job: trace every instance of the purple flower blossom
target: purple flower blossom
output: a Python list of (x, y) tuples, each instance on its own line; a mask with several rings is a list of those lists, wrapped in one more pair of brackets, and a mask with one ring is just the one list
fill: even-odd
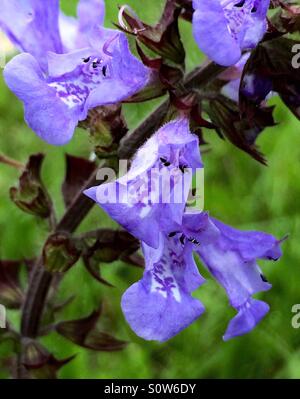
[(252, 330), (268, 311), (269, 307), (266, 303), (252, 298), (253, 294), (270, 289), (271, 285), (266, 280), (256, 262), (257, 259), (268, 259), (277, 260), (281, 256), (280, 243), (272, 236), (265, 233), (255, 232), (244, 232), (233, 229), (210, 217), (205, 213), (186, 212), (184, 216), (181, 230), (170, 234), (161, 238), (161, 244), (157, 250), (143, 245), (143, 250), (146, 262), (146, 268), (143, 278), (126, 291), (122, 300), (122, 308), (128, 322), (137, 334), (145, 339), (163, 341), (169, 339), (191, 323), (203, 313), (204, 309), (200, 303), (191, 297), (191, 292), (203, 284), (204, 280), (200, 275), (193, 259), (193, 252), (198, 253), (203, 263), (220, 284), (225, 288), (231, 304), (239, 313), (232, 319), (223, 338), (227, 340), (236, 336), (242, 335)]
[(219, 283), (225, 288), (231, 304), (239, 313), (231, 320), (224, 336), (224, 340), (228, 340), (236, 336), (242, 335), (252, 330), (265, 315), (269, 310), (269, 306), (264, 302), (252, 298), (252, 295), (262, 291), (270, 290), (271, 286), (267, 281), (257, 264), (258, 259), (278, 260), (281, 256), (280, 242), (270, 235), (265, 233), (252, 231), (249, 232), (236, 230), (214, 219), (210, 219), (214, 224), (220, 233), (218, 239), (206, 245), (199, 245), (196, 251), (199, 255), (203, 263)]
[(181, 244), (180, 236), (168, 237), (161, 235), (159, 248), (155, 249), (143, 244), (143, 251), (146, 262), (146, 268), (143, 278), (128, 289), (123, 296), (122, 301), (122, 308), (125, 316), (128, 322), (137, 335), (147, 340), (151, 340), (166, 341), (185, 328), (198, 318), (204, 312), (204, 308), (200, 301), (192, 297), (191, 293), (205, 281), (200, 275), (194, 261), (191, 249), (192, 244), (188, 242)]
[[(42, 139), (51, 144), (62, 145), (70, 140), (79, 121), (86, 119), (89, 109), (99, 106), (120, 102), (134, 94), (144, 87), (149, 77), (149, 70), (131, 54), (125, 34), (121, 32), (104, 28), (96, 25), (96, 16), (99, 16), (99, 23), (103, 22), (103, 1), (81, 0), (79, 4), (79, 19), (76, 24), (76, 33), (73, 44), (85, 44), (86, 47), (64, 54), (48, 45), (48, 41), (38, 40), (31, 40), (30, 35), (23, 40), (20, 36), (21, 48), (30, 53), (22, 53), (11, 60), (5, 68), (4, 73), (5, 81), (10, 88), (24, 104), (26, 122)], [(49, 17), (45, 9), (47, 2), (43, 2), (43, 7), (39, 6), (43, 12), (37, 17), (38, 2), (32, 1), (34, 7), (33, 22), (27, 28), (34, 38), (40, 33), (40, 37), (44, 31), (44, 25), (48, 26), (44, 18)], [(51, 2), (51, 9), (58, 20), (58, 2)], [(93, 5), (100, 7), (98, 12), (93, 13)], [(60, 38), (55, 30), (52, 37)], [(89, 20), (92, 27), (88, 30)], [(29, 2), (23, 2), (28, 6)]]
[[(270, 308), (264, 302), (253, 299), (252, 295), (270, 288), (257, 263), (257, 259), (277, 260), (281, 256), (280, 243), (271, 235), (259, 232), (242, 232), (225, 225), (209, 216), (208, 213), (192, 210), (186, 207), (188, 190), (192, 180), (192, 174), (196, 168), (202, 167), (197, 138), (190, 133), (188, 119), (178, 119), (163, 126), (137, 153), (128, 174), (115, 181), (88, 190), (84, 193), (95, 201), (116, 221), (141, 241), (146, 264), (146, 268), (142, 279), (127, 290), (122, 298), (122, 309), (128, 322), (136, 334), (148, 340), (164, 341), (172, 337), (199, 317), (204, 311), (203, 305), (190, 295), (204, 282), (193, 259), (193, 253), (197, 253), (206, 267), (221, 285), (225, 288), (231, 304), (238, 312), (231, 322), (224, 336), (224, 340), (250, 332)], [(190, 168), (179, 203), (172, 201), (163, 204), (161, 193), (161, 184), (149, 185), (152, 170), (164, 171), (170, 169), (176, 172), (175, 176), (186, 175), (185, 168)], [(175, 191), (178, 182), (172, 185), (171, 192)]]
[(196, 168), (202, 168), (198, 138), (190, 133), (188, 119), (179, 119), (166, 124), (139, 149), (128, 173), (117, 181), (89, 189), (84, 193), (95, 201), (115, 220), (135, 236), (153, 248), (157, 248), (159, 244), (160, 231), (172, 231), (181, 225), (184, 210), (191, 184), (192, 175)]
[(266, 17), (270, 2), (269, 0), (193, 0), (194, 13), (193, 20), (193, 29), (195, 38), (201, 50), (212, 60), (221, 65), (228, 66), (233, 65), (238, 62), (242, 55), (242, 51), (254, 48), (262, 38), (266, 30)]
[(85, 120), (88, 110), (95, 107), (119, 102), (133, 94), (143, 87), (148, 78), (148, 71), (130, 52), (127, 40), (123, 33), (116, 33), (109, 47), (109, 53), (90, 48), (76, 51), (72, 53), (59, 55), (52, 53), (48, 54), (48, 61), (49, 75), (44, 74), (35, 58), (30, 54), (22, 53), (9, 62), (4, 71), (5, 80), (8, 86), (24, 104), (25, 110), (25, 119), (28, 124), (39, 136), (50, 144), (63, 145), (71, 139), (78, 121)]

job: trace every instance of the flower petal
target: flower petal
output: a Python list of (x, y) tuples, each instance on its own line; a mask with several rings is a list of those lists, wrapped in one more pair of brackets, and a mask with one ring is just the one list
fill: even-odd
[[(104, 80), (98, 90), (93, 91), (88, 100), (87, 107), (89, 108), (116, 103), (125, 100), (143, 88), (147, 83), (151, 72), (135, 57), (134, 57), (130, 51), (127, 38), (124, 33), (114, 33), (112, 41), (109, 47), (112, 57), (111, 65), (108, 71), (108, 78)], [(107, 40), (107, 34), (111, 39), (111, 30), (98, 28), (98, 32), (103, 32), (102, 39), (103, 41), (103, 35)]]
[(191, 210), (187, 210), (183, 217), (183, 232), (187, 238), (195, 238), (201, 245), (205, 244), (209, 244), (217, 240), (220, 236), (220, 232), (209, 216), (208, 212), (195, 212)]
[(234, 64), (241, 58), (241, 50), (239, 45), (232, 37), (228, 28), (227, 21), (225, 17), (224, 12), (219, 0), (207, 0), (195, 1), (193, 3), (195, 11), (193, 15), (193, 31), (195, 39), (200, 49), (211, 59), (220, 65), (229, 66)]
[(257, 258), (262, 259), (278, 260), (282, 256), (282, 252), (280, 246), (281, 241), (277, 240), (274, 236), (263, 232), (253, 231), (241, 231), (233, 228), (213, 218), (212, 221), (221, 232), (223, 237), (222, 242), (223, 249), (233, 250), (241, 255), (244, 261), (250, 261)]
[(104, 0), (79, 0), (77, 8), (77, 19), (73, 17), (67, 16), (60, 11), (59, 21), (60, 31), (64, 46), (67, 52), (80, 48), (87, 47), (90, 45), (89, 38), (91, 32), (95, 26), (103, 25), (105, 14), (105, 5)]
[(229, 82), (222, 87), (221, 93), (230, 99), (238, 103), (239, 101), (239, 91), (243, 70), (250, 56), (250, 52), (244, 54), (241, 58), (233, 67), (229, 68), (218, 77), (222, 79)]
[(190, 245), (184, 246), (175, 238), (163, 238), (163, 251), (160, 247), (158, 250), (144, 246), (144, 252), (146, 260), (146, 270), (141, 281), (135, 284), (126, 291), (122, 299), (122, 308), (127, 321), (138, 336), (148, 340), (166, 341), (188, 326), (199, 317), (204, 312), (204, 308), (200, 301), (196, 300), (191, 296), (191, 292), (205, 281), (200, 275), (194, 262)]
[[(106, 184), (88, 190), (84, 193), (94, 200), (116, 221), (137, 238), (153, 247), (158, 249), (160, 232), (170, 233), (177, 230), (181, 223), (192, 179), (192, 170), (202, 166), (198, 145), (198, 138), (190, 133), (187, 119), (180, 119), (164, 125), (138, 152), (128, 173), (115, 182)], [(183, 165), (191, 170), (186, 172), (182, 169)]]
[(235, 337), (243, 335), (251, 331), (264, 317), (268, 313), (269, 309), (269, 305), (262, 301), (256, 300), (251, 298), (247, 303), (240, 307), (237, 315), (231, 320), (223, 337), (224, 341), (227, 341)]
[(240, 59), (243, 50), (254, 48), (261, 39), (266, 31), (266, 17), (270, 2), (270, 0), (245, 0), (241, 2), (233, 0), (193, 0), (193, 6), (195, 11), (193, 17), (193, 29), (195, 38), (201, 50), (211, 59), (220, 65), (229, 66), (233, 65)]
[(42, 139), (51, 144), (58, 145), (64, 144), (70, 140), (73, 134), (77, 122), (76, 117), (73, 112), (69, 110), (65, 104), (57, 98), (55, 90), (48, 86), (44, 78), (43, 73), (34, 57), (26, 53), (22, 53), (11, 60), (6, 66), (4, 72), (4, 78), (9, 88), (23, 101), (25, 109), (25, 119), (28, 124)]
[(58, 53), (62, 53), (63, 49), (58, 26), (59, 4), (59, 0), (5, 0), (1, 0), (0, 27), (7, 35), (14, 44), (22, 51), (30, 53), (37, 59), (44, 70), (48, 67), (46, 57), (47, 51), (52, 51)]
[(222, 250), (219, 242), (218, 244), (200, 245), (197, 251), (204, 264), (211, 273), (216, 279), (225, 289), (229, 298), (231, 305), (236, 308), (241, 306), (248, 301), (252, 294), (259, 292), (268, 290), (272, 287), (269, 283), (265, 282), (261, 274), (261, 272), (255, 261), (245, 262), (234, 250)]
[(243, 48), (254, 48), (256, 45), (262, 38), (266, 31), (267, 27), (267, 22), (266, 17), (270, 4), (270, 0), (255, 0), (253, 6), (257, 10), (251, 14), (253, 19), (246, 32), (245, 37), (243, 43)]
[(220, 232), (219, 238), (209, 244), (198, 246), (197, 252), (206, 267), (226, 291), (232, 306), (238, 311), (238, 315), (230, 322), (229, 326), (224, 338), (226, 340), (234, 336), (243, 334), (250, 331), (261, 319), (267, 312), (269, 308), (264, 302), (253, 300), (252, 295), (259, 292), (268, 290), (272, 287), (267, 281), (256, 262), (257, 258), (277, 259), (281, 254), (278, 241), (272, 236), (265, 233), (257, 232), (247, 232), (239, 231), (223, 224), (215, 219), (211, 219)]
[(78, 18), (79, 22), (79, 30), (80, 34), (84, 35), (88, 35), (91, 29), (95, 26), (99, 25), (103, 25), (105, 16), (105, 5), (104, 0), (79, 0), (77, 11)]

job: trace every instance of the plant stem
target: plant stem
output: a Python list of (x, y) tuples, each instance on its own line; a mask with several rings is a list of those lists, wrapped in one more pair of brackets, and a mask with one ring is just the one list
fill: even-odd
[[(42, 315), (45, 302), (52, 279), (53, 275), (45, 270), (43, 266), (43, 259), (41, 255), (35, 265), (32, 274), (22, 313), (21, 331), (22, 337), (29, 337), (33, 338), (37, 336), (40, 319)], [(84, 195), (83, 195), (81, 190), (80, 190), (72, 203), (56, 227), (54, 232), (58, 232), (62, 231), (72, 233), (74, 232), (93, 206), (94, 202)], [(97, 171), (94, 171), (89, 180), (83, 189), (88, 188), (96, 184), (96, 175)]]
[[(22, 337), (34, 338), (38, 336), (40, 323), (47, 298), (48, 293), (53, 277), (51, 273), (47, 272), (44, 268), (42, 254), (37, 261), (32, 272), (29, 286), (22, 311), (21, 332)], [(119, 159), (129, 159), (135, 152), (154, 132), (167, 112), (169, 104), (168, 100), (161, 105), (134, 130), (130, 135), (126, 136), (120, 146), (119, 155)], [(95, 203), (82, 194), (82, 190), (97, 184), (96, 177), (98, 171), (95, 171), (82, 189), (78, 193), (62, 218), (55, 228), (54, 232), (64, 231), (65, 232), (73, 233), (87, 215)], [(196, 84), (198, 89), (204, 87), (219, 74), (225, 69), (213, 63), (210, 63), (200, 68), (197, 68), (189, 74), (187, 76), (184, 82), (184, 89), (190, 89)]]
[(16, 160), (10, 158), (3, 154), (0, 154), (0, 163), (2, 163), (10, 166), (15, 168), (19, 170), (21, 170), (25, 169), (25, 165), (24, 165)]

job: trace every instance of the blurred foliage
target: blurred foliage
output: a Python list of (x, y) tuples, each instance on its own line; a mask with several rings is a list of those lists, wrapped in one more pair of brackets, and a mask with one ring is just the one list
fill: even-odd
[[(211, 214), (236, 227), (261, 229), (280, 237), (289, 234), (289, 240), (283, 244), (284, 256), (279, 263), (263, 265), (264, 273), (273, 284), (273, 289), (261, 295), (271, 306), (271, 312), (254, 331), (246, 336), (224, 343), (221, 338), (228, 322), (234, 313), (230, 308), (223, 290), (211, 279), (200, 264), (201, 271), (208, 281), (194, 294), (205, 304), (207, 311), (199, 320), (169, 342), (162, 344), (143, 341), (132, 333), (126, 323), (120, 309), (120, 298), (126, 288), (140, 278), (141, 270), (131, 267), (121, 262), (115, 262), (102, 268), (103, 274), (116, 288), (105, 287), (94, 281), (80, 263), (68, 272), (60, 288), (59, 297), (64, 300), (74, 293), (77, 297), (59, 316), (65, 320), (79, 318), (97, 308), (103, 298), (104, 304), (103, 324), (106, 330), (120, 339), (131, 342), (124, 351), (113, 353), (96, 353), (78, 347), (54, 332), (41, 341), (60, 359), (77, 353), (77, 357), (60, 371), (60, 378), (282, 378), (300, 378), (300, 330), (291, 328), (292, 305), (300, 302), (300, 247), (299, 243), (300, 231), (300, 181), (299, 177), (300, 143), (299, 123), (286, 108), (275, 99), (271, 102), (279, 105), (275, 114), (278, 126), (266, 130), (259, 139), (258, 143), (267, 157), (269, 166), (265, 168), (227, 142), (219, 139), (213, 131), (205, 131), (205, 137), (209, 143), (203, 156), (206, 169), (206, 208)], [(50, 192), (53, 196), (58, 214), (63, 213), (63, 201), (60, 189), (64, 173), (64, 154), (69, 153), (78, 156), (89, 157), (90, 147), (86, 133), (79, 129), (71, 143), (63, 148), (52, 147), (42, 142), (24, 123), (22, 106), (4, 84), (1, 75), (0, 82), (0, 151), (24, 163), (32, 153), (43, 152), (47, 153), (42, 173)], [(0, 257), (14, 259), (22, 257), (30, 258), (39, 252), (47, 233), (46, 225), (23, 213), (9, 200), (9, 187), (16, 184), (18, 172), (10, 167), (0, 164)], [(145, 21), (152, 23), (158, 19), (163, 5), (163, 0), (143, 0), (141, 8), (135, 0), (126, 0)], [(185, 22), (181, 22), (181, 31), (187, 51), (187, 65), (188, 71), (203, 59), (192, 37), (191, 26)], [(125, 105), (125, 112), (129, 127), (133, 127), (154, 108), (157, 100), (143, 105)], [(114, 224), (99, 208), (95, 208), (81, 226), (80, 232)], [(117, 6), (120, 0), (107, 0), (107, 27), (117, 20)], [(9, 350), (10, 342), (0, 345), (0, 378), (6, 378), (8, 374), (7, 366), (1, 364), (1, 359)], [(67, 12), (74, 13), (76, 0), (63, 0), (63, 6)], [(16, 326), (20, 322), (16, 311), (10, 311), (8, 316)]]

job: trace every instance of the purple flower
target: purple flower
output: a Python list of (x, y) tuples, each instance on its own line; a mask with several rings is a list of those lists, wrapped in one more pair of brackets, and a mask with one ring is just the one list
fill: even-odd
[[(240, 232), (212, 218), (206, 213), (189, 209), (186, 205), (193, 172), (202, 166), (197, 138), (190, 133), (188, 119), (178, 119), (163, 126), (137, 153), (127, 174), (116, 181), (89, 189), (84, 193), (95, 201), (116, 221), (141, 241), (146, 264), (146, 268), (142, 279), (127, 290), (122, 298), (122, 309), (128, 322), (136, 334), (148, 340), (164, 341), (172, 337), (199, 317), (204, 311), (203, 305), (190, 294), (204, 282), (194, 262), (193, 253), (197, 253), (206, 267), (227, 292), (231, 304), (238, 312), (237, 316), (231, 321), (224, 337), (225, 340), (235, 336), (244, 334), (254, 328), (269, 309), (264, 302), (253, 299), (252, 295), (270, 288), (257, 263), (257, 259), (277, 260), (281, 256), (280, 243), (271, 235), (259, 232)], [(179, 202), (162, 200), (167, 181), (161, 181), (164, 171), (172, 171), (174, 179), (168, 191), (168, 199), (173, 198), (176, 189), (180, 188)], [(185, 182), (178, 177), (186, 176)], [(153, 184), (153, 170), (156, 177)]]
[(95, 201), (116, 221), (136, 237), (153, 248), (158, 248), (160, 231), (174, 231), (181, 223), (191, 184), (193, 171), (202, 167), (198, 138), (190, 133), (188, 119), (179, 119), (166, 124), (139, 149), (127, 174), (114, 182), (102, 185), (88, 190), (84, 193)]
[(81, 48), (89, 47), (89, 36), (91, 31), (96, 27), (103, 24), (104, 20), (105, 10), (104, 0), (79, 0), (77, 10), (78, 19), (64, 15), (59, 8), (59, 0), (3, 0), (1, 3), (0, 27), (5, 33), (16, 47), (22, 52), (30, 53), (37, 59), (44, 71), (47, 71), (47, 52), (50, 51), (58, 54), (65, 53)]
[(193, 20), (193, 29), (195, 38), (201, 50), (212, 60), (221, 65), (228, 66), (233, 65), (238, 62), (244, 50), (250, 49), (254, 48), (261, 39), (266, 31), (266, 17), (270, 2), (269, 0), (193, 0), (194, 13)]
[(191, 293), (201, 285), (204, 281), (198, 270), (193, 258), (191, 248), (192, 244), (189, 242), (182, 243), (179, 234), (172, 237), (160, 235), (160, 245), (156, 250), (143, 243), (143, 251), (146, 263), (146, 268), (143, 278), (128, 289), (122, 297), (122, 308), (127, 321), (138, 336), (148, 340), (166, 341), (188, 326), (200, 316), (204, 312), (204, 308), (200, 301), (192, 297)]
[(123, 33), (116, 33), (114, 39), (109, 48), (110, 54), (91, 48), (76, 51), (72, 53), (59, 55), (52, 53), (48, 54), (48, 61), (49, 75), (44, 74), (34, 56), (27, 53), (20, 54), (8, 63), (4, 71), (5, 80), (8, 86), (24, 104), (25, 112), (25, 119), (29, 126), (45, 141), (54, 145), (63, 145), (70, 140), (79, 121), (86, 119), (88, 110), (95, 107), (119, 102), (132, 95), (144, 86), (148, 78), (148, 71), (130, 52), (127, 40)]
[(252, 330), (268, 311), (269, 307), (266, 303), (252, 298), (253, 294), (270, 289), (271, 285), (267, 281), (256, 262), (259, 259), (277, 260), (281, 256), (280, 243), (271, 235), (259, 232), (244, 232), (236, 230), (212, 218), (206, 213), (185, 212), (181, 230), (162, 236), (159, 248), (155, 249), (143, 245), (143, 250), (146, 262), (146, 268), (143, 278), (126, 291), (122, 300), (122, 309), (128, 322), (136, 334), (148, 340), (156, 340), (163, 341), (169, 339), (191, 323), (203, 313), (204, 309), (202, 305), (191, 296), (191, 292), (198, 288), (205, 280), (200, 276), (193, 259), (193, 252), (198, 253), (203, 263), (219, 283), (225, 288), (231, 304), (239, 313), (232, 319), (223, 338), (227, 340), (236, 336), (242, 335)]
[[(86, 119), (89, 110), (97, 106), (113, 104), (124, 100), (142, 89), (149, 79), (149, 70), (131, 54), (125, 34), (115, 30), (106, 29), (100, 26), (96, 26), (96, 16), (100, 16), (99, 23), (103, 22), (103, 1), (81, 0), (79, 4), (79, 18), (76, 28), (75, 42), (87, 45), (86, 47), (62, 55), (57, 52), (49, 52), (50, 48), (46, 42), (44, 47), (42, 39), (30, 41), (30, 36), (25, 39), (22, 49), (29, 52), (18, 55), (7, 64), (4, 71), (4, 77), (8, 86), (24, 104), (26, 122), (43, 140), (54, 145), (63, 145), (71, 139), (78, 122)], [(34, 20), (34, 24), (28, 28), (35, 39), (38, 33), (38, 29), (46, 24), (42, 15), (49, 15), (44, 11), (40, 18), (41, 22)], [(59, 6), (55, 0), (52, 4), (58, 22), (58, 10), (55, 5)], [(91, 5), (100, 7), (99, 12), (93, 15)], [(32, 1), (36, 11), (38, 6), (41, 2)], [(88, 21), (91, 21), (91, 28), (88, 30)], [(34, 48), (31, 52), (30, 44)]]
[(240, 231), (232, 228), (212, 218), (211, 220), (218, 229), (220, 234), (217, 240), (205, 245), (199, 245), (196, 251), (199, 255), (203, 263), (219, 283), (225, 288), (231, 304), (239, 313), (231, 320), (224, 336), (224, 340), (228, 340), (236, 336), (242, 335), (251, 331), (269, 310), (269, 306), (264, 302), (252, 298), (252, 295), (262, 291), (270, 290), (271, 286), (267, 281), (257, 264), (258, 259), (278, 260), (282, 254), (280, 247), (280, 241), (276, 240), (273, 236), (265, 233), (252, 231)]

